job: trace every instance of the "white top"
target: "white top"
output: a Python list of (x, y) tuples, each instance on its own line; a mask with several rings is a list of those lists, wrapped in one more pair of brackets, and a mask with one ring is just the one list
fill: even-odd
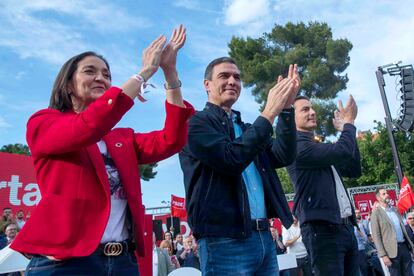
[(293, 223), (292, 225), (288, 230), (284, 227), (282, 227), (282, 240), (285, 245), (287, 241), (299, 236), (299, 238), (291, 245), (287, 247), (287, 253), (290, 254), (295, 254), (297, 259), (298, 258), (302, 258), (307, 256), (308, 255), (304, 244), (302, 240), (302, 238), (300, 228), (298, 223), (296, 227)]
[(155, 246), (154, 245), (153, 252), (153, 267), (152, 272), (153, 270), (153, 276), (158, 276), (158, 261), (159, 263), (157, 251)]
[(22, 229), (26, 221), (22, 219), (23, 220), (17, 219), (16, 218), (16, 223), (18, 227), (19, 230)]
[(123, 189), (121, 180), (119, 176), (118, 171), (110, 155), (107, 150), (105, 142), (101, 140), (97, 144), (104, 160), (110, 186), (111, 198), (110, 215), (108, 220), (107, 225), (100, 243), (115, 242), (123, 241), (129, 238), (126, 222), (126, 211), (127, 203), (126, 196)]
[(352, 215), (352, 211), (351, 204), (348, 197), (341, 179), (334, 166), (331, 166), (336, 185), (336, 190), (337, 198), (340, 210), (341, 218), (345, 218), (350, 216)]
[(185, 247), (181, 244), (177, 242), (176, 244), (176, 248), (178, 252), (180, 250)]

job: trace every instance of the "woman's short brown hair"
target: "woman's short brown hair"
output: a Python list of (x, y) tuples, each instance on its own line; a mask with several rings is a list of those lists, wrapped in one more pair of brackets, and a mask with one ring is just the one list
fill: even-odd
[(71, 91), (68, 90), (68, 85), (72, 78), (77, 68), (79, 62), (85, 58), (85, 57), (92, 56), (98, 57), (104, 61), (109, 71), (110, 69), (109, 65), (106, 59), (102, 56), (95, 53), (96, 52), (88, 51), (77, 55), (69, 59), (62, 67), (55, 80), (51, 95), (49, 107), (50, 108), (59, 110), (63, 112), (69, 110), (73, 109), (70, 93)]
[(169, 241), (165, 240), (161, 241), (159, 248), (160, 247), (162, 249), (167, 249), (167, 250), (170, 256), (171, 255), (173, 254), (173, 249), (172, 245)]

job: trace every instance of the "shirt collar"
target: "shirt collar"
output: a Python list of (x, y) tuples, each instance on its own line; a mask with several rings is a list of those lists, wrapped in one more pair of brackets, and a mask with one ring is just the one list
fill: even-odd
[[(227, 112), (225, 112), (223, 108), (210, 102), (207, 102), (205, 107), (204, 110), (209, 110), (222, 117), (226, 116), (229, 119), (231, 119), (231, 117), (229, 117)], [(241, 115), (239, 111), (232, 109), (231, 108), (231, 112), (232, 116), (236, 116), (235, 120), (233, 119), (236, 123), (240, 125), (242, 124)]]
[(393, 211), (392, 207), (388, 205), (386, 206), (388, 207), (383, 207), (381, 204), (380, 206), (384, 211), (389, 212)]

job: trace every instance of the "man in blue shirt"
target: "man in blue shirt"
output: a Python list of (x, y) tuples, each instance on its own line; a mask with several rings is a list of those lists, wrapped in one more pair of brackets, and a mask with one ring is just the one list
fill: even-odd
[[(240, 71), (232, 58), (225, 57), (213, 60), (206, 68), (204, 84), (208, 97), (208, 101), (204, 110), (196, 112), (189, 122), (188, 142), (180, 154), (180, 162), (184, 175), (188, 220), (199, 247), (200, 264), (203, 275), (278, 275), (278, 269), (275, 249), (269, 229), (269, 218), (278, 217), (287, 228), (292, 224), (292, 217), (277, 175), (274, 168), (290, 165), (295, 155), (296, 145), (295, 138), (294, 112), (291, 106), (299, 89), (300, 81), (296, 66), (290, 65), (287, 78), (279, 77), (275, 86), (270, 89), (264, 109), (253, 124), (244, 124), (238, 111), (231, 109), (241, 93)], [(272, 138), (273, 125), (277, 116), (276, 138)]]
[(388, 269), (391, 276), (403, 275), (404, 276), (411, 276), (412, 274), (411, 266), (412, 262), (410, 253), (414, 247), (403, 224), (402, 219), (395, 207), (389, 205), (390, 199), (389, 195), (386, 189), (378, 187), (375, 193), (379, 206), (372, 213), (371, 220), (372, 236), (380, 259), (384, 270)]
[(368, 236), (365, 230), (360, 211), (359, 209), (355, 209), (355, 214), (357, 222), (358, 227), (354, 226), (354, 233), (357, 241), (358, 247), (358, 256), (359, 268), (362, 276), (367, 276), (368, 274), (368, 263), (366, 252), (366, 245), (368, 242)]

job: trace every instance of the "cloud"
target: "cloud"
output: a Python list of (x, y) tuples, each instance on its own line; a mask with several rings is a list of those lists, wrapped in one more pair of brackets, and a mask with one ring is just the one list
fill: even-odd
[(179, 154), (174, 154), (174, 155), (170, 157), (159, 162), (158, 161), (158, 166), (154, 169), (157, 171), (169, 170), (169, 169), (173, 168), (177, 168), (177, 170), (180, 166), (178, 155)]
[(201, 9), (201, 5), (198, 1), (192, 0), (177, 0), (173, 2), (173, 5), (177, 7), (181, 7), (192, 10), (199, 10)]
[(254, 23), (258, 21), (267, 16), (269, 12), (270, 2), (267, 0), (258, 0), (254, 1), (244, 0), (230, 0), (225, 6), (225, 19), (224, 23), (231, 26), (249, 23)]
[(228, 26), (233, 26), (237, 27), (237, 31), (239, 35), (246, 36), (251, 36), (256, 37), (261, 35), (268, 27), (272, 25), (274, 19), (270, 13), (271, 9), (271, 0), (259, 0), (255, 1), (243, 0), (230, 0), (225, 3), (224, 9), (224, 24)]
[(0, 95), (0, 105), (1, 109), (0, 109), (2, 112), (9, 111), (14, 112), (12, 113), (19, 112), (28, 112), (30, 113), (44, 108), (48, 106), (48, 102), (44, 101), (23, 101), (15, 102), (6, 98), (6, 97), (1, 94)]
[(12, 125), (7, 122), (6, 121), (3, 117), (0, 117), (0, 130), (6, 128), (10, 128), (11, 126)]
[[(47, 1), (37, 0), (35, 1), (3, 1), (0, 7), (0, 46), (7, 47), (16, 53), (22, 58), (34, 58), (41, 59), (51, 64), (60, 65), (67, 57), (88, 49), (95, 49), (88, 41), (92, 41), (94, 39), (83, 35), (85, 29), (103, 35), (108, 35), (106, 33), (127, 31), (138, 28), (146, 28), (150, 26), (149, 20), (143, 17), (137, 19), (130, 16), (119, 7), (108, 4), (104, 5), (94, 1)], [(112, 24), (107, 20), (116, 20), (116, 23)], [(77, 22), (77, 24), (72, 24), (72, 22)]]
[[(349, 94), (353, 94), (359, 106), (359, 115), (356, 121), (358, 127), (362, 129), (372, 128), (374, 120), (384, 121), (384, 112), (375, 75), (375, 71), (378, 66), (399, 60), (401, 60), (406, 64), (411, 64), (414, 59), (414, 52), (411, 48), (414, 43), (414, 39), (407, 26), (414, 26), (414, 20), (410, 1), (403, 1), (397, 5), (391, 1), (380, 1), (336, 2), (328, 3), (319, 1), (299, 0), (277, 0), (259, 1), (252, 3), (242, 0), (228, 1), (224, 9), (226, 19), (224, 24), (236, 27), (235, 32), (253, 37), (257, 37), (264, 32), (269, 32), (275, 23), (283, 25), (289, 22), (308, 22), (312, 21), (327, 22), (332, 29), (334, 39), (341, 38), (347, 38), (352, 42), (353, 48), (350, 53), (351, 61), (346, 71), (349, 78), (346, 90), (339, 93), (337, 97), (346, 101)], [(398, 102), (394, 86), (394, 79), (388, 78), (386, 82), (386, 89), (390, 105), (391, 113), (394, 117), (397, 111)]]
[[(15, 10), (19, 10), (27, 14), (29, 14), (40, 19), (45, 19), (45, 15), (48, 11), (52, 15), (68, 15), (74, 17), (82, 23), (87, 23), (89, 28), (103, 32), (110, 31), (129, 31), (136, 28), (147, 28), (151, 26), (150, 20), (144, 16), (136, 17), (131, 16), (118, 5), (107, 4), (103, 4), (99, 1), (87, 1), (87, 2), (79, 0), (67, 1), (57, 1), (38, 0), (34, 1), (29, 1), (10, 6)], [(116, 20), (116, 24), (110, 24), (107, 20)], [(35, 16), (39, 13), (39, 16)]]
[[(350, 54), (351, 62), (347, 70), (349, 81), (347, 90), (342, 92), (339, 96), (346, 99), (348, 94), (353, 94), (356, 99), (359, 106), (359, 114), (356, 121), (357, 126), (362, 129), (374, 128), (373, 120), (384, 121), (385, 114), (375, 74), (375, 72), (378, 66), (390, 63), (398, 60), (402, 60), (404, 64), (411, 64), (414, 59), (414, 53), (411, 48), (414, 43), (414, 39), (411, 32), (400, 26), (412, 26), (414, 23), (414, 19), (406, 9), (391, 5), (384, 4), (381, 9), (377, 8), (375, 3), (365, 3), (353, 13), (349, 11), (346, 13), (337, 14), (337, 19), (341, 19), (345, 23), (340, 25), (341, 21), (337, 22), (334, 31), (341, 37), (347, 37), (353, 44), (353, 49)], [(389, 77), (385, 76), (386, 87), (385, 88), (390, 107), (391, 116), (395, 119), (398, 109), (399, 102), (395, 88), (395, 77)]]
[(228, 56), (228, 52), (227, 43), (228, 39), (220, 37), (218, 33), (216, 37), (209, 35), (199, 35), (198, 33), (194, 33), (191, 40), (188, 41), (188, 45), (190, 53), (189, 58), (201, 62), (205, 66), (212, 60), (219, 57), (224, 56)]

